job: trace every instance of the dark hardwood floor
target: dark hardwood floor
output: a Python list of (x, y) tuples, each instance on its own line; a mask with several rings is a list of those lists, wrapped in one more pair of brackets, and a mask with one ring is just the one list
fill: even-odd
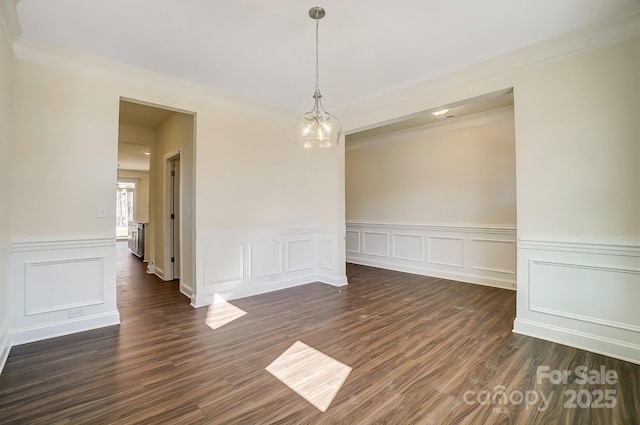
[[(207, 309), (192, 309), (175, 282), (166, 283), (144, 273), (144, 265), (119, 247), (118, 302), (122, 325), (14, 347), (0, 378), (0, 423), (33, 424), (423, 424), (638, 424), (640, 412), (640, 366), (510, 332), (515, 314), (515, 292), (354, 265), (348, 265), (349, 287), (338, 288), (318, 283), (233, 301), (248, 314), (214, 331), (205, 324)], [(265, 367), (298, 340), (354, 368), (328, 409), (324, 414), (265, 371)], [(546, 378), (538, 382), (536, 368), (546, 366), (552, 371), (575, 370), (578, 366), (616, 371), (618, 379), (615, 384), (579, 383), (573, 373), (565, 384), (553, 384)], [(599, 401), (591, 407), (567, 407), (575, 390), (577, 405)], [(533, 392), (550, 400), (546, 410), (540, 398), (533, 403)], [(519, 403), (523, 394), (532, 404)], [(598, 392), (608, 390), (608, 402)]]

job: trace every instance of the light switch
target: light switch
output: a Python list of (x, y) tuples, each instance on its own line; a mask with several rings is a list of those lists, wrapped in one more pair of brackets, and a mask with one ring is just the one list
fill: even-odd
[(97, 213), (98, 218), (106, 218), (108, 217), (106, 208), (98, 208)]

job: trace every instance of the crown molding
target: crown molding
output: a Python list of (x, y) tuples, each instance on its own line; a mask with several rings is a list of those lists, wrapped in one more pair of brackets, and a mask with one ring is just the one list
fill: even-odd
[[(499, 76), (511, 83), (509, 76), (518, 71), (567, 56), (586, 52), (611, 45), (640, 36), (640, 8), (632, 12), (610, 20), (600, 22), (559, 35), (539, 42), (441, 75), (424, 81), (391, 90), (337, 109), (334, 113), (342, 118), (344, 133), (351, 134), (402, 120), (420, 111), (425, 111), (461, 100), (457, 98), (449, 98), (454, 89), (465, 86), (474, 86), (483, 81), (490, 87), (488, 91), (504, 89), (507, 85), (502, 83), (497, 87), (491, 87)], [(467, 98), (485, 94), (488, 89), (484, 88), (475, 93), (466, 94)], [(393, 111), (393, 116), (388, 114)]]
[[(94, 76), (109, 81), (117, 81), (131, 87), (146, 87), (153, 86), (160, 87), (164, 91), (180, 93), (181, 98), (189, 97), (190, 101), (196, 99), (209, 104), (217, 104), (222, 107), (227, 108), (234, 106), (238, 108), (259, 110), (261, 114), (270, 114), (274, 118), (289, 123), (292, 115), (291, 111), (218, 89), (187, 80), (134, 66), (102, 57), (37, 41), (21, 36), (12, 43), (14, 58), (19, 61), (47, 67), (77, 74)], [(168, 108), (180, 112), (191, 113), (192, 109), (175, 107)], [(137, 103), (144, 103), (136, 97), (132, 96)], [(131, 98), (124, 94), (120, 97), (126, 100)], [(150, 105), (156, 106), (150, 99)]]
[(4, 0), (0, 2), (0, 24), (7, 40), (10, 49), (13, 55), (13, 43), (21, 37), (21, 31), (17, 13), (17, 4), (19, 0)]
[(513, 105), (509, 105), (457, 118), (453, 120), (445, 121), (439, 121), (434, 123), (417, 126), (395, 131), (389, 133), (367, 137), (356, 141), (345, 143), (346, 152), (358, 149), (391, 143), (404, 141), (418, 133), (422, 136), (432, 135), (449, 132), (486, 125), (496, 122), (514, 119), (514, 112)]

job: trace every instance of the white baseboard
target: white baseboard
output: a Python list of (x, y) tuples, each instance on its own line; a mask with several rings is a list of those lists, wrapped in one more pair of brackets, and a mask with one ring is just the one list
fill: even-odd
[(195, 301), (191, 305), (196, 308), (207, 306), (212, 304), (214, 297), (214, 293), (218, 294), (224, 299), (228, 301), (280, 290), (316, 282), (315, 277), (306, 277), (289, 279), (263, 283), (258, 283), (249, 281), (241, 282), (234, 284), (224, 284), (217, 288), (212, 288), (212, 292), (206, 294), (202, 296), (197, 295)]
[(116, 255), (115, 238), (98, 234), (94, 235), (70, 235), (56, 238), (46, 237), (14, 240), (9, 254), (7, 295), (9, 336), (11, 346), (118, 324), (120, 323), (116, 297)]
[(159, 278), (164, 281), (165, 281), (164, 274), (164, 270), (156, 266), (154, 266), (154, 269), (153, 274), (154, 274)]
[(637, 364), (640, 364), (640, 345), (633, 344), (596, 335), (550, 325), (517, 318), (514, 322), (513, 332), (524, 335), (537, 338), (588, 351), (619, 359)]
[(11, 330), (11, 345), (14, 346), (56, 337), (120, 324), (119, 312), (115, 311), (76, 318), (58, 322), (44, 324), (27, 328)]
[(503, 226), (403, 224), (362, 222), (348, 222), (346, 229), (346, 261), (352, 263), (416, 274), (460, 281), (513, 290), (516, 286), (516, 232), (513, 227)]
[(0, 373), (1, 373), (8, 358), (10, 352), (11, 346), (10, 336), (8, 327), (5, 322), (0, 329)]
[(341, 277), (332, 276), (324, 274), (320, 274), (317, 278), (317, 281), (334, 286), (338, 287), (347, 286), (348, 284), (347, 276), (339, 276)]
[(640, 316), (638, 312), (638, 300), (640, 296), (640, 240), (599, 240), (595, 239), (573, 240), (552, 240), (546, 239), (520, 239), (518, 249), (518, 272), (517, 315), (514, 325), (514, 332), (547, 340), (640, 364)]
[(346, 285), (347, 281), (344, 275), (344, 234), (342, 230), (326, 228), (294, 228), (290, 229), (274, 229), (270, 231), (245, 231), (231, 232), (224, 230), (200, 232), (196, 241), (197, 260), (195, 296), (192, 296), (192, 306), (199, 307), (210, 305), (215, 293), (229, 300), (260, 294), (315, 282), (322, 282), (336, 286)]
[(476, 284), (504, 289), (513, 290), (512, 281), (464, 274), (463, 273), (449, 272), (408, 266), (366, 259), (354, 259), (347, 256), (347, 262), (350, 263), (385, 269), (414, 274), (451, 280), (467, 283)]

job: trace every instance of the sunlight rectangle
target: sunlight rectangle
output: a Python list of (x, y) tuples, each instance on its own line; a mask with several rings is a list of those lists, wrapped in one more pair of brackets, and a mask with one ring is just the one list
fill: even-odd
[(326, 411), (335, 397), (350, 373), (352, 368), (299, 341), (297, 341), (269, 365), (265, 369), (279, 380), (322, 412)]
[(241, 317), (247, 313), (227, 301), (226, 301), (219, 295), (215, 293), (213, 303), (209, 306), (205, 322), (206, 325), (213, 329), (217, 329)]

